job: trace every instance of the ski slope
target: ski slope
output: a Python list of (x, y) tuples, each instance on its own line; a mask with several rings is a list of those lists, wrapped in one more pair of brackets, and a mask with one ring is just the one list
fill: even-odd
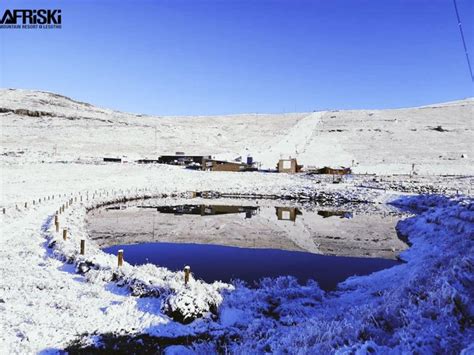
[[(245, 114), (225, 116), (211, 116), (167, 117), (132, 114), (99, 108), (55, 94), (38, 91), (2, 89), (0, 93), (0, 117), (2, 125), (2, 152), (3, 156), (46, 161), (67, 161), (100, 159), (104, 156), (124, 156), (129, 159), (154, 158), (159, 155), (183, 151), (187, 154), (203, 154), (231, 160), (251, 155), (266, 168), (273, 168), (280, 157), (296, 157), (300, 163), (306, 166), (351, 166), (356, 173), (409, 174), (414, 163), (417, 174), (446, 174), (473, 175), (473, 115), (474, 99), (469, 99), (422, 107), (386, 110), (358, 110), (281, 114)], [(24, 109), (30, 111), (30, 115), (23, 113)]]

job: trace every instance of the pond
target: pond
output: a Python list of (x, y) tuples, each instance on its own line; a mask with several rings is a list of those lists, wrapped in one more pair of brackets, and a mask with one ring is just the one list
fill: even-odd
[(401, 215), (396, 209), (385, 205), (353, 205), (335, 208), (322, 207), (312, 204), (297, 204), (286, 201), (268, 200), (210, 199), (172, 199), (168, 198), (136, 201), (99, 208), (90, 212), (87, 219), (88, 227), (92, 239), (107, 253), (116, 254), (119, 249), (123, 249), (125, 260), (134, 265), (152, 263), (175, 271), (182, 270), (185, 265), (190, 265), (194, 276), (208, 282), (219, 280), (227, 282), (237, 278), (252, 284), (263, 277), (294, 276), (302, 283), (314, 278), (324, 290), (333, 290), (338, 283), (354, 275), (365, 275), (399, 264), (397, 255), (408, 246), (396, 235), (395, 226)]

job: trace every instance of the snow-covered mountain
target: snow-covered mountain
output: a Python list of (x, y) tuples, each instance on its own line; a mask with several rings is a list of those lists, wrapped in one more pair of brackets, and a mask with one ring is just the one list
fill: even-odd
[[(473, 173), (472, 119), (473, 99), (411, 109), (322, 112), (273, 115), (240, 115), (213, 117), (161, 117), (143, 116), (102, 109), (55, 94), (21, 90), (0, 90), (1, 149), (0, 154), (0, 281), (0, 307), (1, 317), (0, 348), (7, 354), (60, 353), (72, 346), (97, 346), (113, 340), (105, 352), (121, 343), (115, 340), (124, 337), (126, 347), (150, 342), (168, 353), (253, 353), (257, 352), (322, 353), (473, 353), (474, 332), (472, 327), (472, 283), (474, 212), (472, 197)], [(351, 255), (367, 251), (395, 253), (405, 262), (369, 275), (352, 277), (339, 284), (337, 291), (326, 293), (314, 281), (301, 285), (285, 277), (264, 281), (253, 289), (241, 284), (205, 283), (193, 264), (191, 281), (185, 286), (182, 274), (153, 264), (133, 266), (128, 255), (119, 269), (116, 256), (102, 252), (100, 238), (92, 238), (86, 226), (87, 211), (106, 204), (148, 197), (183, 196), (188, 191), (210, 191), (231, 196), (273, 196), (285, 198), (285, 206), (307, 205), (312, 197), (322, 204), (335, 202), (336, 206), (314, 206), (314, 210), (338, 208), (339, 204), (350, 200), (356, 216), (345, 227), (331, 219), (313, 218), (303, 211), (293, 225), (297, 232), (291, 236), (273, 209), (263, 210), (251, 220), (261, 223), (261, 227), (239, 234), (230, 222), (207, 224), (209, 229), (220, 227), (228, 245), (280, 248), (326, 253), (337, 247)], [(330, 177), (289, 174), (240, 173), (197, 171), (156, 164), (90, 164), (106, 156), (126, 156), (131, 160), (177, 151), (231, 158), (248, 154), (272, 168), (280, 156), (296, 156), (304, 165), (354, 165), (355, 172), (409, 173), (412, 163), (419, 174), (472, 174), (468, 176), (402, 176), (378, 177), (355, 175), (335, 185)], [(355, 224), (363, 210), (389, 212), (396, 206), (415, 215), (399, 221), (391, 214), (386, 226), (392, 229), (396, 222), (400, 237), (410, 242), (410, 247), (399, 254), (401, 242), (365, 222)], [(132, 238), (137, 224), (155, 234), (155, 225), (136, 214), (112, 225)], [(189, 225), (168, 226), (161, 222), (158, 229), (175, 242), (184, 241)], [(210, 232), (210, 238), (193, 240), (202, 243), (219, 243)], [(186, 325), (181, 323), (185, 317), (200, 319)], [(275, 235), (262, 237), (263, 228)], [(58, 226), (52, 224), (59, 209)], [(270, 200), (253, 204), (270, 206)], [(178, 344), (162, 349), (161, 343)], [(196, 222), (192, 228), (203, 229)]]
[(126, 156), (130, 159), (152, 158), (162, 154), (173, 154), (177, 151), (183, 151), (187, 154), (207, 154), (227, 159), (250, 155), (264, 167), (274, 167), (280, 157), (296, 157), (300, 163), (306, 166), (353, 166), (354, 171), (360, 173), (409, 173), (415, 163), (415, 171), (420, 174), (474, 174), (472, 137), (474, 99), (468, 99), (441, 104), (413, 108), (382, 110), (356, 110), (282, 114), (245, 114), (225, 116), (204, 116), (166, 117), (131, 114), (100, 108), (49, 92), (12, 89), (0, 89), (0, 116), (2, 127), (2, 153), (5, 159), (17, 158), (29, 160), (50, 161), (100, 158), (104, 156)]

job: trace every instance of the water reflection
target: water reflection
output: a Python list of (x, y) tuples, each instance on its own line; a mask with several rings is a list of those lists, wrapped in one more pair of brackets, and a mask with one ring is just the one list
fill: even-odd
[(297, 215), (301, 215), (302, 214), (300, 210), (296, 208), (292, 207), (275, 207), (278, 220), (289, 221), (296, 221), (296, 219)]
[[(260, 207), (252, 206), (215, 205), (208, 205), (202, 204), (200, 205), (184, 204), (183, 205), (167, 206), (136, 206), (140, 208), (156, 209), (159, 213), (178, 215), (194, 215), (207, 216), (227, 214), (245, 214), (245, 218), (250, 218), (258, 213)], [(296, 221), (297, 215), (302, 215), (302, 211), (300, 209), (293, 207), (275, 207), (277, 219), (284, 221)], [(336, 211), (320, 210), (316, 213), (325, 218), (336, 216), (343, 218), (351, 218), (354, 216), (351, 212), (335, 210)], [(125, 209), (127, 206), (114, 206), (110, 207), (107, 207), (106, 210), (116, 210)]]
[(337, 209), (310, 205), (297, 205), (280, 201), (258, 200), (232, 200), (220, 199), (212, 200), (195, 198), (191, 199), (162, 200), (158, 199), (113, 206), (92, 211), (88, 216), (88, 224), (91, 236), (102, 248), (116, 244), (132, 244), (154, 242), (209, 244), (244, 248), (267, 249), (276, 249), (292, 251), (302, 251), (325, 255), (368, 257), (378, 257), (396, 259), (398, 253), (408, 246), (398, 238), (395, 228), (399, 215), (383, 206), (347, 206)]
[(384, 205), (354, 205), (335, 208), (297, 204), (283, 201), (261, 200), (211, 199), (194, 198), (190, 199), (161, 199), (133, 202), (100, 208), (89, 212), (87, 222), (91, 237), (104, 251), (115, 254), (118, 249), (124, 249), (126, 261), (133, 264), (154, 263), (178, 271), (186, 264), (191, 264), (196, 275), (207, 281), (221, 280), (228, 281), (234, 277), (251, 282), (266, 276), (294, 275), (302, 282), (308, 279), (316, 279), (324, 289), (332, 289), (339, 282), (352, 275), (363, 275), (398, 264), (397, 255), (408, 246), (399, 239), (395, 231), (395, 226), (401, 214)]
[(175, 215), (193, 215), (208, 216), (228, 214), (245, 214), (245, 218), (250, 218), (258, 212), (259, 207), (251, 206), (237, 206), (215, 205), (197, 205), (183, 204), (185, 205), (169, 206), (162, 206), (156, 207), (157, 211), (161, 213), (167, 213)]
[(333, 217), (333, 216), (337, 216), (341, 218), (346, 218), (348, 219), (353, 218), (353, 213), (345, 211), (318, 211), (317, 213), (324, 218)]

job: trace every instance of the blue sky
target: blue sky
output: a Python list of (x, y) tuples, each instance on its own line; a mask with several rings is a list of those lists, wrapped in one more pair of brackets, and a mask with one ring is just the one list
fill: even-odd
[[(233, 0), (107, 1), (41, 1), (2, 0), (0, 7), (2, 15), (5, 8), (62, 8), (63, 30), (0, 30), (0, 86), (52, 91), (97, 105), (131, 112), (163, 115), (309, 111), (324, 109), (405, 107), (458, 99), (473, 96), (473, 90), (459, 33), (452, 0), (313, 0)], [(474, 62), (474, 0), (457, 0), (470, 54)]]

